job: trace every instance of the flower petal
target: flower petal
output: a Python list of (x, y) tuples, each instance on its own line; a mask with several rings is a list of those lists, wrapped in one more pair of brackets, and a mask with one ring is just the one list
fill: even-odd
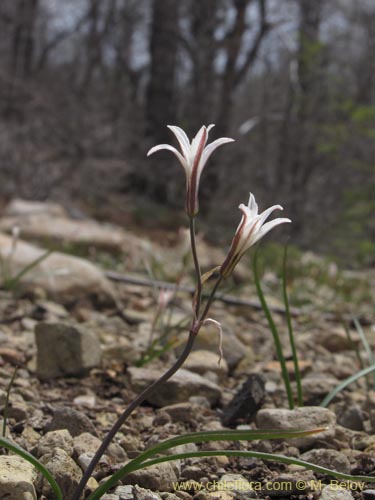
[(170, 129), (177, 139), (181, 148), (182, 153), (188, 161), (190, 150), (190, 142), (184, 130), (177, 126), (173, 126), (170, 125), (166, 126)]
[(254, 217), (258, 215), (258, 205), (256, 202), (254, 195), (251, 193), (249, 193), (249, 200), (248, 205), (249, 213), (251, 217)]
[(224, 137), (216, 140), (209, 144), (204, 150), (200, 161), (199, 170), (202, 170), (204, 166), (213, 152), (220, 146), (226, 143), (233, 142), (234, 142), (234, 139)]
[(254, 239), (252, 243), (252, 244), (256, 243), (259, 239), (263, 238), (267, 233), (275, 227), (281, 224), (285, 223), (289, 223), (293, 222), (290, 219), (286, 218), (277, 218), (273, 220), (272, 220), (261, 226), (261, 228), (254, 235)]
[(185, 159), (177, 149), (167, 144), (162, 144), (160, 145), (155, 146), (148, 151), (147, 156), (149, 156), (158, 151), (162, 150), (166, 150), (170, 151), (177, 157), (181, 164), (184, 168), (188, 176), (189, 172), (189, 168), (186, 160)]
[(270, 207), (260, 214), (259, 215), (259, 223), (258, 221), (259, 227), (263, 225), (265, 221), (273, 211), (278, 210), (283, 210), (283, 207), (279, 205), (275, 205)]

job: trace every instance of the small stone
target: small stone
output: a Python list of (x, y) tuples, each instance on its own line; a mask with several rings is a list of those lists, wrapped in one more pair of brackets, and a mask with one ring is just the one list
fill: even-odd
[(357, 334), (352, 332), (349, 338), (344, 328), (332, 328), (329, 332), (324, 330), (317, 332), (315, 337), (318, 344), (324, 347), (329, 351), (335, 353), (342, 351), (351, 350), (358, 344), (359, 338)]
[(142, 450), (142, 446), (140, 440), (136, 436), (129, 434), (127, 434), (121, 439), (120, 444), (130, 458), (133, 458), (138, 455), (141, 451)]
[(194, 500), (232, 500), (236, 498), (237, 498), (237, 496), (235, 492), (227, 491), (223, 490), (217, 491), (208, 491), (204, 489), (200, 491), (194, 496)]
[(342, 453), (336, 450), (332, 449), (312, 449), (302, 454), (300, 458), (305, 461), (331, 469), (341, 473), (350, 474), (351, 470), (351, 466), (348, 457)]
[(125, 451), (118, 443), (114, 442), (113, 442), (108, 446), (107, 453), (108, 455), (118, 463), (120, 462), (124, 462), (128, 457)]
[(258, 374), (251, 374), (241, 387), (227, 406), (223, 410), (223, 414), (222, 421), (225, 426), (232, 426), (240, 419), (244, 419), (248, 422), (250, 422), (261, 406), (265, 397), (265, 381), (264, 377)]
[(338, 412), (337, 422), (344, 427), (354, 430), (360, 431), (363, 430), (363, 426), (364, 418), (363, 413), (359, 405), (355, 404), (351, 404), (343, 408), (342, 412)]
[[(78, 465), (73, 460), (65, 451), (59, 448), (55, 448), (52, 452), (43, 456), (40, 460), (49, 470), (58, 484), (62, 492), (64, 498), (70, 498), (77, 486), (82, 476), (82, 472)], [(38, 481), (38, 490), (48, 498), (53, 496), (53, 493), (49, 484), (42, 474), (39, 474)]]
[(0, 498), (5, 500), (37, 500), (37, 497), (34, 485), (37, 475), (35, 468), (29, 463), (22, 458), (16, 455), (0, 456)]
[(94, 426), (90, 419), (86, 415), (71, 408), (66, 407), (56, 409), (53, 416), (51, 421), (46, 427), (47, 432), (52, 430), (67, 429), (72, 437), (76, 437), (85, 432), (95, 435), (97, 434)]
[(101, 440), (97, 437), (93, 435), (88, 432), (84, 432), (74, 438), (74, 455), (79, 456), (85, 453), (90, 453), (94, 454), (97, 450), (101, 444)]
[[(136, 484), (133, 488), (133, 499), (136, 500), (161, 500), (160, 496), (156, 493), (147, 489), (142, 488), (137, 485)], [(122, 500), (123, 496), (120, 496), (120, 500)]]
[(52, 431), (46, 433), (39, 441), (36, 448), (36, 454), (38, 458), (48, 453), (52, 450), (56, 448), (62, 449), (70, 456), (72, 456), (73, 450), (73, 439), (68, 430), (64, 429)]
[(162, 410), (156, 414), (156, 415), (153, 421), (153, 426), (164, 426), (170, 423), (171, 423), (172, 420), (170, 415), (166, 412)]
[(184, 402), (168, 405), (163, 407), (163, 412), (167, 414), (171, 418), (173, 422), (184, 422), (188, 423), (192, 421), (194, 417), (197, 413), (200, 408), (196, 405), (195, 405), (190, 402)]
[(175, 468), (168, 462), (157, 464), (129, 473), (126, 480), (130, 484), (136, 484), (147, 489), (173, 492), (173, 485), (178, 479), (176, 475)]
[[(213, 404), (217, 403), (221, 396), (221, 391), (219, 386), (197, 374), (184, 369), (181, 369), (176, 373), (167, 381), (159, 387), (157, 391), (152, 392), (147, 398), (148, 403), (161, 407), (174, 403), (186, 401), (193, 395), (203, 395)], [(128, 371), (132, 388), (137, 393), (156, 380), (164, 373), (160, 371), (142, 368), (130, 367)]]
[[(233, 370), (251, 349), (245, 345), (232, 333), (228, 332), (224, 332), (222, 349), (223, 349), (224, 358), (230, 370)], [(200, 332), (196, 340), (194, 350), (207, 350), (211, 351), (217, 355), (218, 349), (218, 333), (216, 327), (207, 324)]]
[(96, 335), (90, 330), (86, 329), (80, 325), (74, 326), (62, 323), (39, 323), (35, 329), (35, 336), (37, 347), (37, 376), (43, 379), (47, 379), (64, 376), (80, 376), (85, 374), (92, 368), (99, 366), (101, 361), (101, 356), (100, 343)]
[(211, 351), (205, 350), (196, 350), (191, 352), (184, 364), (184, 368), (198, 374), (203, 375), (208, 372), (216, 373), (219, 377), (219, 378), (223, 378), (228, 372), (228, 367), (227, 363), (225, 359), (221, 359), (220, 364), (219, 363), (219, 355)]
[(306, 404), (311, 405), (316, 405), (320, 404), (324, 397), (328, 394), (339, 384), (339, 380), (335, 377), (324, 374), (311, 373), (302, 379), (302, 383), (304, 398)]
[(362, 493), (365, 500), (375, 500), (375, 491), (374, 489), (364, 490), (363, 489)]
[(320, 500), (353, 500), (353, 497), (351, 493), (346, 489), (337, 489), (336, 487), (332, 487), (328, 484), (322, 491), (320, 498)]
[(115, 490), (115, 494), (123, 500), (132, 500), (134, 499), (133, 492), (134, 486), (132, 485), (121, 485), (123, 486), (118, 486)]
[(228, 490), (231, 492), (240, 494), (245, 492), (247, 498), (253, 498), (254, 491), (251, 484), (245, 477), (240, 474), (224, 474), (218, 482), (221, 486), (217, 489), (227, 491)]
[(258, 429), (293, 430), (311, 430), (319, 428), (328, 428), (321, 432), (307, 437), (295, 438), (288, 440), (289, 444), (298, 448), (306, 450), (313, 446), (318, 441), (332, 439), (335, 434), (336, 417), (334, 413), (325, 408), (319, 407), (301, 407), (293, 410), (279, 409), (263, 409), (257, 412), (256, 422)]

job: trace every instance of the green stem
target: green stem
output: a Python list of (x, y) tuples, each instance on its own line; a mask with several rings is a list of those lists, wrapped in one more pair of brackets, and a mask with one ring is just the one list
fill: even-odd
[(190, 332), (188, 339), (183, 351), (172, 367), (168, 370), (157, 380), (151, 384), (131, 402), (113, 426), (104, 439), (101, 444), (84, 473), (82, 478), (73, 495), (72, 500), (79, 500), (87, 483), (100, 459), (119, 430), (126, 420), (137, 407), (158, 387), (170, 378), (182, 366), (192, 349), (196, 335), (195, 333)]
[(7, 416), (8, 412), (9, 404), (10, 393), (18, 370), (18, 366), (16, 366), (13, 373), (8, 386), (6, 393), (6, 398), (4, 406), (3, 416), (2, 437), (4, 437), (5, 439), (6, 433)]
[(283, 261), (283, 271), (282, 275), (283, 295), (287, 322), (290, 345), (291, 345), (292, 355), (294, 367), (295, 376), (297, 387), (297, 397), (299, 406), (303, 406), (303, 396), (301, 380), (301, 375), (299, 367), (298, 356), (296, 347), (295, 342), (293, 328), (291, 318), (287, 288), (287, 246), (285, 246), (284, 256)]
[(293, 395), (291, 387), (290, 380), (283, 351), (282, 346), (280, 339), (277, 328), (274, 322), (266, 301), (264, 294), (261, 287), (257, 267), (257, 257), (258, 253), (256, 249), (254, 256), (253, 264), (253, 268), (255, 283), (259, 299), (271, 330), (277, 354), (281, 369), (285, 387), (287, 394), (290, 409), (294, 409), (294, 402)]

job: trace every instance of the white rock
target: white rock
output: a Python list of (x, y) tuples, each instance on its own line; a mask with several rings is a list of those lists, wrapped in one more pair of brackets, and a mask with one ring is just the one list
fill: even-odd
[(6, 207), (4, 213), (8, 216), (23, 216), (33, 214), (47, 214), (55, 216), (66, 216), (66, 210), (60, 205), (56, 203), (50, 202), (42, 202), (26, 200), (16, 198), (12, 199)]
[(34, 485), (37, 475), (36, 469), (29, 463), (22, 458), (15, 455), (6, 456), (0, 456), (0, 498), (5, 500), (37, 500), (37, 497)]
[(20, 230), (21, 234), (24, 239), (47, 241), (61, 244), (62, 245), (70, 245), (88, 248), (92, 247), (118, 253), (121, 252), (126, 242), (126, 234), (121, 228), (109, 225), (104, 225), (92, 220), (77, 220), (59, 215), (47, 213), (41, 211), (9, 217), (6, 217), (0, 220), (0, 229), (5, 232), (11, 231), (13, 227), (17, 226)]
[[(97, 302), (112, 305), (116, 303), (115, 292), (112, 286), (105, 277), (102, 271), (93, 264), (84, 259), (60, 253), (55, 251), (25, 274), (19, 282), (20, 290), (31, 291), (36, 288), (42, 288), (55, 300), (65, 303), (72, 303), (78, 300), (94, 298)], [(15, 251), (9, 256), (12, 246), (12, 240), (9, 236), (0, 233), (0, 254), (6, 263), (8, 258), (13, 276), (14, 276), (45, 253), (45, 250), (38, 247), (22, 241), (18, 241)]]
[(322, 490), (322, 492), (320, 498), (320, 500), (353, 500), (353, 496), (352, 496), (351, 492), (346, 489), (338, 489), (329, 485)]
[(293, 430), (311, 430), (319, 428), (328, 428), (321, 432), (307, 437), (295, 438), (288, 440), (288, 443), (302, 449), (307, 449), (320, 440), (326, 440), (334, 437), (335, 433), (336, 417), (334, 413), (325, 408), (312, 406), (310, 407), (303, 407), (292, 410), (280, 409), (263, 409), (257, 412), (256, 422), (258, 429)]

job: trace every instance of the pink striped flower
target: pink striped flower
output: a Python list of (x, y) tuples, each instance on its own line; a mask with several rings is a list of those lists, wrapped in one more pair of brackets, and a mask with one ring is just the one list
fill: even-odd
[(220, 273), (224, 278), (230, 275), (241, 258), (246, 251), (264, 236), (272, 229), (280, 224), (292, 222), (287, 218), (277, 218), (265, 223), (266, 220), (274, 210), (284, 210), (280, 205), (274, 205), (258, 215), (258, 207), (254, 195), (250, 193), (248, 206), (242, 204), (238, 207), (243, 213), (241, 221), (237, 229), (227, 256), (220, 268)]
[(215, 125), (210, 125), (207, 127), (203, 125), (194, 138), (190, 142), (186, 134), (180, 127), (174, 126), (168, 126), (178, 140), (181, 152), (171, 145), (165, 144), (158, 145), (150, 149), (147, 155), (148, 156), (160, 150), (169, 150), (175, 155), (185, 170), (186, 178), (186, 200), (185, 207), (186, 211), (190, 217), (195, 217), (199, 210), (198, 195), (200, 178), (204, 167), (214, 150), (223, 144), (234, 141), (230, 138), (220, 138), (207, 145), (208, 135), (209, 132)]

